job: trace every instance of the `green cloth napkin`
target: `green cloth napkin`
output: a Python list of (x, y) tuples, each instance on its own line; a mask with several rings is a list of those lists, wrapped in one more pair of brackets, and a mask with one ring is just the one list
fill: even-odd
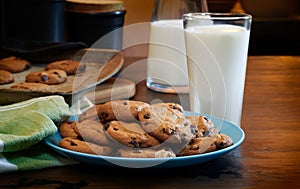
[(14, 104), (0, 107), (0, 173), (21, 170), (31, 170), (77, 163), (77, 162), (65, 158), (50, 150), (43, 142), (44, 138), (55, 133), (57, 129), (55, 122), (59, 121), (66, 120), (71, 114), (68, 104), (65, 102), (63, 97), (54, 95), (55, 96), (40, 97)]

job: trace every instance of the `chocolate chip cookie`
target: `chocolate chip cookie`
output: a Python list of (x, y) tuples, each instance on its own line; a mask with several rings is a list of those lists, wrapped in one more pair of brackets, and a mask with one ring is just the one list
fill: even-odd
[(59, 128), (59, 132), (62, 137), (65, 138), (69, 137), (70, 138), (78, 138), (79, 136), (78, 132), (77, 131), (77, 127), (78, 123), (75, 121), (66, 121), (62, 123)]
[(185, 146), (183, 150), (177, 155), (182, 156), (186, 156), (200, 154), (214, 151), (226, 148), (232, 145), (233, 145), (233, 143), (232, 139), (228, 135), (222, 134), (216, 134), (216, 135), (205, 137), (198, 137), (191, 140), (189, 144)]
[(54, 85), (64, 83), (67, 79), (67, 75), (65, 71), (56, 69), (52, 69), (54, 70), (41, 71), (33, 72), (28, 74), (25, 79), (26, 82), (35, 83), (41, 83), (50, 85)]
[(212, 121), (205, 116), (186, 116), (186, 118), (190, 120), (192, 125), (195, 125), (198, 129), (197, 137), (210, 136), (217, 134), (219, 132), (214, 125)]
[(211, 137), (200, 137), (192, 139), (189, 144), (184, 147), (182, 151), (181, 151), (176, 155), (181, 156), (187, 156), (192, 155), (201, 154), (214, 151), (216, 150), (216, 146), (214, 142), (215, 138), (215, 136)]
[(85, 112), (79, 116), (79, 121), (82, 121), (86, 119), (98, 119), (103, 123), (105, 123), (114, 120), (124, 121), (128, 122), (132, 121), (136, 121), (138, 116), (138, 112), (144, 107), (146, 107), (151, 106), (147, 103), (139, 101), (123, 100), (116, 100), (114, 101), (110, 101), (103, 104), (98, 104), (93, 107), (92, 107)]
[(13, 74), (5, 70), (0, 70), (0, 85), (6, 84), (10, 83), (14, 81), (14, 78)]
[(159, 140), (151, 136), (144, 131), (139, 123), (128, 123), (121, 121), (111, 121), (106, 131), (109, 136), (119, 143), (129, 147), (138, 148), (147, 148), (156, 146), (160, 144)]
[(119, 156), (123, 157), (134, 158), (167, 158), (176, 157), (176, 154), (170, 149), (162, 149), (158, 150), (148, 149), (119, 149), (118, 152)]
[(69, 137), (70, 138), (75, 138), (80, 139), (84, 141), (89, 142), (96, 144), (103, 145), (109, 145), (113, 143), (108, 139), (108, 138), (105, 132), (105, 128), (104, 127), (99, 121), (91, 120), (84, 120), (83, 122), (71, 121), (72, 122), (68, 121), (62, 123), (59, 128), (59, 131), (62, 137), (65, 138)]
[(172, 109), (167, 106), (155, 105), (151, 105), (150, 107), (146, 107), (141, 110), (138, 114), (138, 116), (144, 130), (156, 138), (162, 141), (167, 141), (173, 143), (179, 143), (188, 141), (194, 137), (195, 128), (191, 125), (189, 120), (187, 120), (183, 114), (177, 110)]
[(22, 83), (18, 83), (12, 86), (11, 87), (11, 88), (16, 89), (25, 90), (23, 89), (33, 91), (47, 92), (51, 91), (51, 89), (49, 85), (41, 83), (32, 83), (20, 82)]
[(106, 146), (102, 146), (98, 145), (88, 142), (83, 141), (75, 138), (64, 138), (59, 142), (59, 146), (70, 150), (79, 152), (84, 153), (99, 155), (103, 155), (105, 156), (110, 155), (113, 151), (114, 150), (110, 147)]
[(107, 136), (105, 130), (105, 128), (101, 122), (94, 120), (85, 120), (77, 124), (77, 126), (75, 129), (76, 133), (78, 133), (81, 138), (85, 141), (97, 144), (104, 145), (111, 145), (112, 143)]
[(30, 68), (31, 66), (30, 62), (29, 62), (26, 60), (21, 59), (14, 56), (9, 56), (11, 57), (4, 58), (0, 60), (0, 69), (8, 71), (12, 73), (16, 73), (21, 72)]
[(219, 134), (217, 135), (216, 136), (214, 141), (217, 149), (218, 150), (223, 149), (228, 147), (232, 145), (233, 145), (233, 143), (232, 138), (227, 135), (223, 134)]
[(45, 70), (49, 70), (54, 69), (64, 70), (67, 74), (68, 75), (75, 75), (76, 73), (80, 73), (84, 72), (85, 68), (85, 64), (78, 62), (80, 61), (70, 60), (59, 60), (61, 61), (56, 61), (51, 63), (46, 66)]
[(169, 103), (157, 103), (150, 105), (152, 106), (156, 106), (165, 107), (171, 110), (177, 111), (177, 112), (181, 114), (181, 117), (184, 113), (184, 110), (182, 106), (181, 105), (176, 103), (172, 103), (168, 102)]

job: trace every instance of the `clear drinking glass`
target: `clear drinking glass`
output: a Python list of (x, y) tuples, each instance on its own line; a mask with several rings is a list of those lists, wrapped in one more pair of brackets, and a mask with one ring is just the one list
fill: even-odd
[(188, 79), (186, 58), (185, 51), (184, 32), (183, 27), (182, 14), (189, 12), (207, 12), (207, 7), (206, 0), (155, 0), (151, 25), (150, 37), (147, 67), (147, 87), (158, 92), (173, 93), (188, 93)]
[(190, 103), (191, 111), (203, 113), (223, 118), (240, 126), (241, 119), (247, 61), (248, 48), (251, 22), (252, 18), (251, 15), (245, 14), (223, 13), (191, 13), (183, 15), (185, 34), (186, 50), (189, 76), (190, 98)]

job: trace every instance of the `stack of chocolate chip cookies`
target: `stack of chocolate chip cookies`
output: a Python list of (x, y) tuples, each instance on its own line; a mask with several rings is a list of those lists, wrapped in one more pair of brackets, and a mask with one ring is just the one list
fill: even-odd
[(137, 158), (162, 158), (193, 155), (205, 153), (225, 148), (233, 144), (232, 139), (228, 136), (224, 134), (220, 134), (218, 129), (214, 125), (212, 121), (203, 116), (185, 116), (183, 108), (179, 104), (173, 103), (159, 103), (151, 105), (145, 102), (129, 100), (116, 100), (102, 104), (98, 104), (90, 108), (85, 112), (80, 115), (76, 121), (68, 121), (63, 123), (58, 127), (62, 138), (58, 146), (71, 150), (90, 154), (94, 154), (106, 156), (111, 156)]

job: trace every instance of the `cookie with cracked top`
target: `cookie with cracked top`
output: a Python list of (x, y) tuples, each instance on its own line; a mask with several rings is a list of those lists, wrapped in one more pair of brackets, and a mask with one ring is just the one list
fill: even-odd
[(56, 61), (48, 64), (45, 69), (46, 70), (56, 69), (63, 70), (68, 74), (66, 75), (75, 75), (76, 73), (80, 73), (84, 72), (85, 68), (85, 64), (78, 62), (80, 61), (70, 60), (59, 60), (61, 61)]
[(215, 138), (214, 136), (212, 137), (200, 137), (192, 139), (189, 144), (184, 147), (179, 153), (178, 156), (187, 156), (192, 155), (201, 154), (214, 151), (216, 150), (216, 146), (214, 142)]
[(29, 61), (15, 57), (16, 56), (9, 56), (11, 57), (4, 58), (0, 60), (0, 69), (8, 71), (12, 73), (16, 73), (21, 72), (30, 68), (31, 67), (31, 63)]
[(84, 141), (74, 138), (64, 138), (59, 142), (59, 146), (70, 150), (79, 152), (84, 153), (100, 155), (105, 155), (103, 156), (112, 155), (110, 154), (114, 151), (113, 150), (111, 147), (107, 146), (102, 146), (88, 142)]
[(38, 91), (48, 92), (52, 90), (51, 89), (49, 85), (41, 83), (32, 83), (20, 82), (22, 83), (18, 83), (10, 87), (10, 88), (15, 89), (23, 90)]
[(159, 103), (151, 104), (151, 106), (158, 106), (165, 107), (172, 110), (177, 111), (182, 115), (184, 114), (184, 110), (182, 106), (180, 104), (176, 103), (166, 102), (168, 103)]
[(79, 136), (78, 131), (77, 133), (77, 128), (78, 122), (74, 121), (66, 121), (62, 123), (59, 128), (59, 132), (62, 137), (65, 138), (69, 137), (70, 138), (78, 138)]
[(160, 141), (150, 135), (143, 130), (140, 124), (136, 122), (132, 123), (129, 123), (121, 121), (111, 121), (106, 131), (109, 136), (119, 143), (126, 146), (136, 148), (147, 148), (154, 147), (160, 144)]
[(54, 85), (64, 83), (67, 79), (67, 75), (65, 71), (56, 69), (51, 70), (43, 71), (32, 72), (28, 74), (25, 78), (26, 83), (27, 82), (34, 83), (41, 83), (50, 85)]
[(200, 154), (214, 151), (226, 148), (232, 145), (233, 145), (233, 143), (232, 139), (228, 135), (222, 134), (216, 134), (216, 135), (205, 137), (198, 137), (191, 140), (189, 144), (185, 146), (183, 150), (177, 155), (182, 156), (186, 156)]
[(110, 101), (103, 104), (98, 104), (90, 108), (82, 114), (79, 117), (79, 121), (82, 121), (86, 119), (91, 119), (95, 120), (98, 119), (103, 123), (105, 123), (113, 120), (124, 121), (128, 122), (137, 121), (138, 113), (142, 108), (150, 106), (149, 104), (144, 102), (131, 100), (113, 100), (115, 101)]
[(214, 135), (219, 133), (219, 130), (215, 127), (213, 122), (205, 116), (186, 116), (186, 118), (190, 120), (192, 125), (196, 126), (197, 127), (199, 132), (197, 133), (197, 137), (210, 136)]
[(148, 107), (143, 108), (138, 114), (138, 116), (144, 130), (156, 138), (162, 141), (167, 141), (173, 143), (179, 143), (186, 142), (193, 138), (195, 133), (195, 129), (180, 111), (171, 108), (167, 105), (159, 104), (161, 105), (152, 105)]
[(0, 85), (11, 83), (14, 81), (14, 77), (12, 73), (8, 71), (4, 70), (0, 70)]
[(84, 120), (83, 122), (71, 121), (66, 121), (61, 124), (59, 128), (60, 135), (64, 138), (68, 137), (71, 138), (75, 138), (79, 139), (96, 144), (103, 145), (110, 145), (112, 144), (108, 137), (107, 136), (103, 124), (98, 121), (94, 120)]
[(75, 129), (76, 133), (78, 133), (81, 138), (85, 141), (90, 142), (97, 144), (104, 145), (112, 145), (112, 141), (108, 138), (106, 134), (105, 127), (99, 120), (84, 120), (84, 121), (77, 123), (77, 127)]
[(215, 143), (217, 150), (223, 149), (228, 147), (232, 145), (233, 145), (233, 143), (232, 138), (225, 134), (217, 134), (215, 138)]

